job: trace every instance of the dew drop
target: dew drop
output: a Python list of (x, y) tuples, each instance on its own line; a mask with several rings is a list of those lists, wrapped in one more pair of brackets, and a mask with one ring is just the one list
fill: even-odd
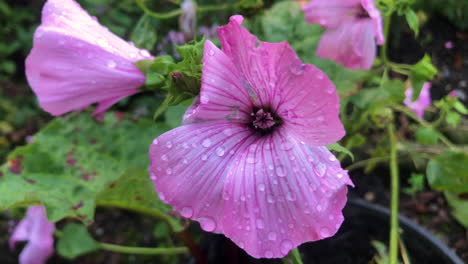
[(289, 240), (285, 239), (287, 240), (283, 240), (280, 245), (281, 250), (282, 254), (287, 254), (293, 247), (293, 243)]
[(277, 165), (275, 172), (276, 170), (276, 174), (280, 177), (284, 177), (286, 176), (286, 172), (285, 168), (281, 165), (279, 165), (278, 167)]
[(188, 159), (186, 158), (184, 158), (183, 161), (184, 164), (188, 164)]
[(182, 145), (182, 146), (184, 149), (188, 149), (189, 148), (188, 144), (184, 142)]
[(115, 61), (111, 60), (110, 59), (107, 63), (107, 66), (110, 68), (114, 68), (118, 65), (117, 64)]
[(267, 202), (272, 204), (272, 203), (276, 202), (274, 200), (274, 197), (271, 195), (267, 195)]
[(220, 157), (224, 156), (225, 152), (225, 147), (221, 146), (220, 148), (219, 146), (216, 150), (216, 155), (218, 155)]
[(215, 230), (216, 228), (216, 223), (212, 218), (208, 217), (205, 217), (200, 219), (201, 227), (204, 231), (211, 232)]
[(326, 165), (323, 163), (318, 163), (314, 168), (314, 170), (317, 176), (322, 177), (325, 175), (326, 169)]
[(233, 132), (231, 128), (227, 128), (223, 130), (223, 133), (227, 136), (232, 136), (233, 134)]
[(210, 57), (211, 56), (214, 56), (215, 53), (213, 49), (212, 48), (209, 52)]
[(322, 210), (322, 206), (321, 205), (317, 205), (316, 208), (318, 212), (321, 212)]
[(182, 207), (181, 214), (181, 215), (187, 218), (189, 218), (193, 216), (193, 209), (190, 207), (184, 207), (183, 209)]
[(146, 57), (151, 57), (151, 53), (150, 55), (149, 51), (145, 50), (140, 50), (140, 52), (139, 52), (141, 56)]
[(233, 151), (232, 149), (229, 153), (230, 155), (234, 155), (235, 153), (234, 149)]
[(265, 184), (261, 183), (257, 185), (259, 186), (258, 187), (259, 191), (263, 191), (261, 192), (265, 191)]
[(265, 253), (265, 257), (268, 258), (272, 258), (273, 257), (273, 253), (270, 251), (266, 251)]
[(277, 234), (274, 232), (269, 232), (268, 235), (268, 239), (271, 241), (276, 241), (277, 237)]
[(256, 225), (258, 229), (264, 229), (264, 221), (262, 219), (258, 218), (257, 220), (256, 218)]
[(201, 95), (200, 97), (200, 101), (202, 104), (206, 104), (210, 101), (209, 100), (208, 96), (204, 95)]
[(204, 153), (201, 157), (201, 160), (206, 161), (208, 158), (209, 157), (205, 154)]
[(334, 161), (336, 161), (336, 157), (332, 155), (330, 157), (329, 155), (329, 160), (333, 162)]
[(167, 168), (166, 171), (167, 174), (170, 175), (172, 174), (173, 170), (171, 168)]
[(166, 143), (166, 147), (168, 148), (172, 148), (173, 145), (171, 141), (167, 141)]
[(322, 227), (320, 231), (320, 233), (323, 239), (324, 238), (328, 237), (330, 236), (330, 232), (328, 228), (326, 227)]
[(156, 180), (156, 175), (155, 174), (151, 172), (150, 175), (150, 179), (152, 180)]
[(339, 179), (343, 178), (343, 174), (339, 173), (336, 175)]
[(160, 141), (156, 138), (155, 138), (152, 143), (152, 144), (157, 145), (159, 142)]
[(331, 88), (329, 88), (325, 91), (329, 94), (333, 94), (334, 90), (334, 89), (330, 87)]
[(252, 164), (256, 163), (256, 160), (254, 156), (252, 155), (250, 155), (248, 156), (246, 161), (248, 162), (246, 163)]
[(164, 154), (161, 156), (161, 160), (166, 161), (168, 160), (168, 158), (166, 154)]
[(106, 48), (108, 45), (107, 41), (101, 38), (102, 39), (98, 39), (97, 42), (98, 45), (103, 48)]
[(283, 142), (280, 146), (280, 149), (287, 151), (291, 150), (291, 148), (292, 150), (294, 146), (291, 142), (285, 141), (287, 142)]
[(206, 138), (208, 139), (203, 140), (202, 145), (202, 146), (207, 148), (211, 146), (211, 144), (212, 144), (210, 139)]
[(288, 192), (286, 196), (287, 200), (290, 201), (296, 201), (296, 197), (295, 194), (294, 194), (290, 192)]
[(246, 199), (246, 198), (243, 194), (241, 197), (240, 195), (240, 200), (243, 201), (247, 200)]

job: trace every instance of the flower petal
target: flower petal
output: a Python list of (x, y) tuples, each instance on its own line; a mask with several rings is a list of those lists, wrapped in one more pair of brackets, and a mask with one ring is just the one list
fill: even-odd
[(242, 82), (237, 70), (230, 59), (210, 41), (206, 40), (204, 47), (202, 78), (202, 85), (200, 95), (198, 99), (187, 112), (184, 119), (184, 123), (191, 123), (201, 121), (219, 120), (229, 121), (246, 122), (249, 117), (251, 105), (248, 92), (245, 88), (244, 83)]
[(338, 26), (358, 9), (361, 0), (313, 0), (308, 4), (302, 7), (305, 14), (305, 18), (308, 23), (315, 24), (319, 24), (326, 28), (334, 28)]
[(151, 57), (146, 51), (140, 50), (114, 35), (92, 18), (76, 3), (70, 0), (49, 0), (43, 8), (43, 23), (35, 32), (33, 49), (26, 60), (26, 74), (29, 83), (38, 97), (40, 105), (47, 111), (54, 115), (60, 115), (70, 111), (83, 109), (94, 103), (102, 103), (102, 106), (95, 112), (102, 112), (112, 105), (108, 102), (116, 102), (122, 98), (136, 93), (138, 88), (144, 84), (146, 78), (133, 63), (142, 59)]
[(231, 164), (224, 192), (227, 200), (223, 221), (224, 233), (249, 254), (257, 258), (275, 258), (284, 257), (290, 250), (307, 241), (315, 241), (332, 236), (338, 229), (343, 221), (342, 210), (346, 202), (347, 184), (352, 184), (346, 171), (342, 170), (338, 160), (324, 147), (308, 147), (295, 138), (283, 136), (280, 133), (258, 140), (245, 151), (237, 156), (235, 163)]
[(336, 28), (327, 30), (322, 37), (317, 50), (317, 55), (320, 57), (330, 59), (342, 64), (346, 67), (352, 69), (359, 69), (357, 68), (368, 69), (371, 67), (374, 60), (376, 51), (373, 27), (370, 19), (349, 19), (347, 22)]
[(375, 4), (375, 0), (361, 0), (361, 4), (363, 8), (367, 11), (372, 20), (372, 22), (374, 30), (375, 37), (378, 45), (383, 45), (385, 41), (383, 31), (383, 25), (382, 18), (380, 12), (376, 7)]
[(161, 200), (171, 205), (185, 217), (199, 221), (203, 229), (210, 232), (222, 232), (223, 228), (221, 220), (223, 215), (224, 201), (221, 196), (227, 174), (227, 168), (237, 152), (254, 139), (251, 133), (241, 125), (233, 123), (221, 122), (207, 122), (198, 124), (189, 124), (172, 130), (155, 139), (150, 148), (150, 174)]

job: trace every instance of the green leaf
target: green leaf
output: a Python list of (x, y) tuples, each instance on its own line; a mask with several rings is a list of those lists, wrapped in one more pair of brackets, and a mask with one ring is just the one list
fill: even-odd
[(405, 13), (405, 17), (408, 24), (415, 34), (415, 36), (418, 36), (419, 32), (419, 20), (415, 12), (410, 8), (408, 8)]
[(438, 133), (432, 128), (426, 127), (421, 127), (416, 130), (415, 135), (416, 139), (418, 143), (426, 145), (430, 145), (437, 144), (437, 143), (439, 139)]
[(468, 228), (468, 200), (465, 195), (464, 199), (456, 194), (452, 192), (444, 192), (446, 198), (448, 203), (452, 210), (452, 215), (466, 228)]
[(130, 36), (131, 41), (138, 47), (143, 49), (152, 50), (157, 41), (156, 29), (160, 23), (146, 14), (141, 17)]
[(468, 155), (464, 153), (447, 152), (435, 157), (429, 162), (427, 168), (427, 176), (429, 184), (435, 189), (443, 191), (450, 191), (458, 193), (464, 193), (468, 192)]
[(328, 149), (332, 151), (341, 152), (346, 154), (351, 157), (351, 158), (354, 162), (354, 155), (346, 148), (342, 146), (338, 143), (334, 143), (332, 144), (327, 146)]
[(437, 68), (432, 64), (430, 56), (426, 54), (419, 62), (412, 66), (410, 73), (410, 79), (412, 84), (413, 90), (412, 101), (414, 101), (419, 97), (422, 87), (425, 82), (432, 80), (437, 73)]
[(187, 109), (187, 106), (179, 104), (179, 105), (169, 107), (165, 113), (165, 116), (166, 124), (173, 128), (180, 126), (181, 126), (182, 122), (183, 116)]
[(453, 126), (456, 127), (459, 123), (461, 119), (461, 115), (459, 113), (451, 111), (448, 111), (445, 119), (448, 124)]
[(86, 227), (81, 224), (71, 223), (66, 225), (62, 231), (57, 244), (57, 250), (60, 255), (70, 260), (72, 260), (82, 255), (93, 252), (99, 249), (100, 247), (99, 243), (94, 240), (87, 231)]
[(460, 113), (464, 115), (468, 115), (468, 110), (461, 102), (457, 100), (456, 102), (455, 100), (453, 107)]
[(246, 9), (255, 8), (253, 9), (261, 8), (263, 5), (263, 0), (240, 0), (238, 4), (237, 2), (237, 8), (242, 9)]
[[(66, 217), (76, 218), (87, 224), (93, 220), (97, 197), (108, 190), (115, 183), (125, 175), (132, 173), (135, 169), (146, 170), (148, 166), (148, 147), (154, 138), (167, 131), (169, 127), (162, 123), (155, 124), (148, 120), (131, 121), (109, 112), (102, 121), (97, 122), (87, 112), (56, 119), (50, 123), (34, 137), (35, 141), (27, 146), (17, 148), (8, 158), (8, 162), (0, 168), (0, 210), (37, 204), (42, 204), (46, 207), (49, 220), (56, 222)], [(129, 192), (146, 192), (141, 184), (128, 184)], [(151, 203), (160, 203), (163, 209), (167, 208), (153, 194)], [(122, 196), (121, 203), (126, 203), (126, 197)], [(142, 173), (138, 177), (149, 178)]]
[(415, 195), (418, 192), (423, 190), (424, 189), (424, 185), (425, 175), (423, 174), (412, 173), (408, 181), (411, 187), (405, 188), (402, 190), (407, 194), (411, 195)]

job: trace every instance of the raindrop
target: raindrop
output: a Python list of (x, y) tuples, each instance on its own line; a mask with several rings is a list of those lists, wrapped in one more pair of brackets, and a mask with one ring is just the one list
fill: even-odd
[(259, 218), (260, 219), (256, 219), (256, 225), (258, 229), (264, 229), (264, 222), (263, 220)]
[(296, 201), (296, 197), (295, 194), (294, 194), (290, 192), (288, 192), (286, 196), (287, 200), (290, 201)]
[(215, 230), (216, 228), (216, 223), (212, 218), (208, 217), (205, 217), (200, 219), (201, 227), (204, 231), (211, 232)]
[(234, 155), (235, 153), (234, 149), (233, 151), (232, 149), (229, 153), (230, 155)]
[(317, 205), (316, 208), (318, 212), (321, 212), (322, 210), (322, 206), (321, 205)]
[(275, 241), (277, 238), (277, 234), (274, 232), (269, 232), (268, 235), (268, 239), (272, 241)]
[(218, 155), (220, 157), (224, 156), (225, 152), (225, 147), (221, 147), (223, 146), (219, 147), (216, 149), (216, 155)]
[(272, 258), (273, 257), (273, 253), (270, 251), (266, 251), (265, 253), (265, 257), (268, 258)]
[(333, 162), (334, 161), (336, 161), (336, 157), (332, 155), (330, 157), (329, 155), (329, 160)]
[(320, 231), (320, 233), (323, 239), (324, 238), (328, 237), (330, 236), (330, 232), (328, 228), (326, 227), (322, 227)]
[(284, 177), (286, 176), (286, 172), (285, 168), (281, 165), (280, 165), (276, 167), (276, 174), (280, 177)]
[(166, 154), (164, 154), (161, 156), (161, 160), (166, 161), (168, 160), (168, 158)]
[(209, 157), (205, 154), (204, 153), (201, 157), (201, 160), (206, 161), (208, 158)]
[(107, 41), (101, 38), (102, 39), (98, 39), (97, 42), (98, 45), (103, 48), (106, 48), (108, 45)]
[(156, 180), (156, 175), (155, 174), (151, 172), (150, 175), (150, 179), (152, 180)]
[(213, 49), (212, 48), (209, 52), (210, 57), (211, 56), (214, 56), (215, 53)]
[(248, 162), (246, 163), (252, 164), (256, 163), (256, 160), (254, 156), (252, 155), (250, 155), (248, 156), (246, 161)]
[(107, 66), (110, 68), (115, 68), (117, 65), (115, 61), (111, 60), (110, 59), (107, 63)]
[(233, 132), (231, 128), (227, 128), (223, 130), (223, 133), (227, 136), (232, 136), (233, 134)]
[(323, 163), (318, 163), (314, 169), (315, 172), (317, 176), (322, 177), (325, 175), (326, 171), (326, 165)]
[(184, 207), (183, 209), (182, 207), (181, 214), (181, 215), (187, 218), (189, 218), (193, 216), (193, 209), (190, 207)]
[(280, 245), (281, 250), (282, 254), (287, 254), (293, 247), (293, 243), (289, 240), (285, 239), (287, 240), (283, 240)]
[(200, 100), (200, 101), (202, 104), (206, 104), (210, 101), (209, 100), (208, 96), (204, 95), (201, 95)]
[(167, 174), (170, 175), (172, 174), (173, 170), (171, 168), (167, 168), (166, 171)]
[(171, 141), (167, 141), (166, 143), (166, 147), (168, 148), (172, 148), (173, 145)]
[(152, 143), (152, 144), (157, 145), (159, 142), (160, 141), (156, 138), (155, 138)]
[(263, 191), (261, 192), (265, 191), (265, 184), (261, 183), (258, 185), (258, 187), (259, 191)]
[(243, 201), (247, 200), (246, 199), (246, 198), (243, 194), (241, 197), (240, 195), (240, 200)]
[(188, 149), (189, 148), (188, 144), (184, 142), (182, 145), (182, 146), (184, 149)]
[(267, 195), (267, 202), (270, 203), (274, 203), (274, 200), (273, 196), (269, 195)]
[(280, 149), (287, 151), (293, 149), (294, 145), (290, 142), (286, 141), (287, 142), (283, 142), (280, 146)]
[(334, 89), (330, 87), (331, 88), (329, 88), (325, 91), (329, 94), (333, 94), (334, 90)]
[(151, 53), (150, 55), (149, 51), (145, 50), (141, 50), (140, 53), (141, 56), (147, 57), (151, 57)]
[(186, 158), (184, 158), (183, 161), (184, 164), (188, 164), (188, 159)]
[(339, 179), (343, 178), (343, 174), (339, 173), (336, 175)]
[(202, 146), (207, 148), (211, 146), (211, 140), (207, 138), (208, 139), (203, 140), (202, 145)]

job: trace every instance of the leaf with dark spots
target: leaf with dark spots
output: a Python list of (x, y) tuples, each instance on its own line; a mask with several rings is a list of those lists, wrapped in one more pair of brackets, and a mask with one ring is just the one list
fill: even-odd
[(9, 171), (15, 174), (20, 174), (22, 170), (22, 164), (23, 156), (18, 156), (14, 158), (8, 160), (8, 162), (9, 168), (8, 166)]
[(79, 202), (79, 203), (73, 206), (72, 205), (72, 210), (77, 210), (83, 207), (84, 206), (84, 202), (82, 201)]
[(36, 184), (36, 181), (31, 179), (26, 179), (27, 182), (31, 184)]

